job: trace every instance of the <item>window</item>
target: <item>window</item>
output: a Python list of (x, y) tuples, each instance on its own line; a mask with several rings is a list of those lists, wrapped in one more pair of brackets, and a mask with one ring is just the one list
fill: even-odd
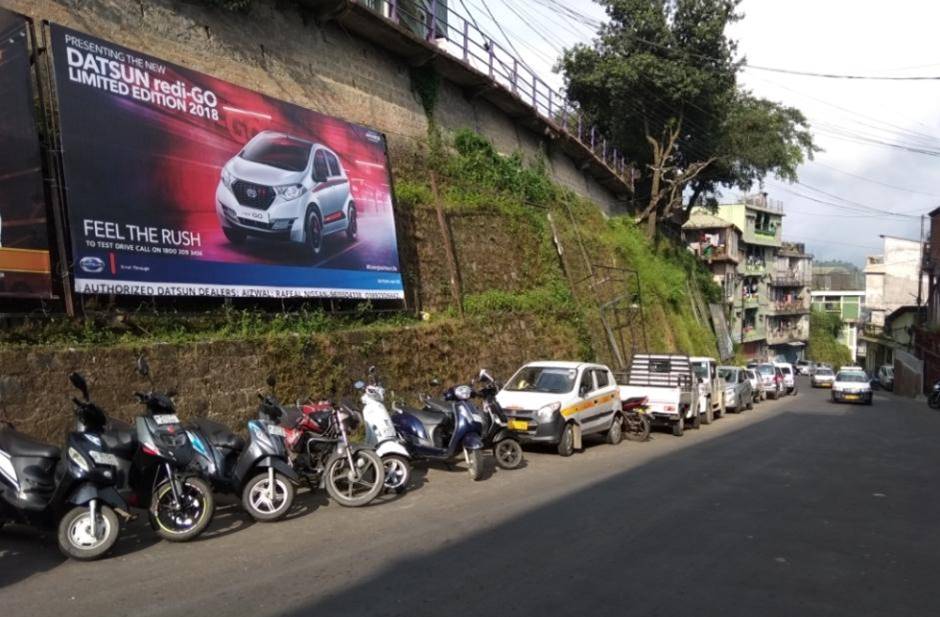
[(582, 375), (581, 381), (579, 385), (579, 392), (590, 392), (594, 390), (594, 383), (592, 377), (591, 378), (592, 371), (588, 370), (585, 370)]
[(330, 176), (325, 153), (322, 149), (316, 152), (314, 159), (313, 171), (314, 179), (318, 181), (323, 181)]
[(608, 386), (610, 382), (607, 371), (603, 370), (594, 370), (595, 378), (598, 389), (604, 388)]
[(572, 369), (548, 367), (529, 366), (521, 368), (510, 380), (505, 389), (509, 391), (525, 391), (558, 394), (570, 392), (573, 388), (576, 375), (576, 371)]
[(340, 167), (338, 161), (335, 155), (327, 151), (326, 154), (331, 176), (341, 176)]

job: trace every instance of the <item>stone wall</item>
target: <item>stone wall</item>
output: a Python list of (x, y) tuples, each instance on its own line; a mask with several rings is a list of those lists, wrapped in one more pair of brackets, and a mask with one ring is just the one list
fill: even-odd
[[(277, 8), (276, 0), (257, 1), (246, 14), (175, 0), (0, 0), (0, 6), (31, 16), (37, 22), (48, 20), (313, 110), (377, 128), (387, 134), (392, 159), (405, 155), (427, 136), (427, 118), (417, 95), (413, 92), (407, 64), (371, 42), (358, 38), (329, 22), (320, 26), (291, 8)], [(505, 154), (521, 149), (530, 159), (544, 152), (556, 181), (593, 200), (610, 213), (624, 210), (614, 195), (577, 169), (566, 155), (548, 151), (540, 136), (518, 125), (504, 113), (483, 99), (469, 99), (458, 86), (445, 81), (441, 86), (435, 115), (445, 129), (473, 128), (491, 140)]]
[(134, 372), (136, 356), (146, 354), (157, 390), (179, 389), (176, 401), (182, 418), (204, 415), (239, 428), (257, 411), (256, 389), (265, 387), (266, 376), (272, 372), (279, 378), (277, 393), (284, 403), (311, 396), (317, 398), (353, 397), (352, 381), (364, 377), (371, 362), (379, 367), (385, 385), (397, 395), (410, 397), (429, 390), (428, 379), (437, 376), (444, 384), (465, 381), (484, 366), (500, 379), (507, 379), (517, 367), (534, 357), (579, 358), (578, 333), (570, 324), (546, 318), (512, 315), (481, 319), (449, 320), (406, 327), (368, 328), (305, 337), (287, 336), (262, 340), (65, 349), (59, 347), (0, 350), (0, 416), (33, 437), (58, 443), (74, 421), (69, 401), (74, 392), (66, 377), (73, 369), (82, 372), (89, 381), (93, 399), (112, 416), (131, 421), (140, 411), (132, 392), (149, 390), (149, 383)]

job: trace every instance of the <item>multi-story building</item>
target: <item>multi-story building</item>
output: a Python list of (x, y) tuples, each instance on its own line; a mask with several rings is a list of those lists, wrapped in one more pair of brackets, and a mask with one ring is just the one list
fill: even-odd
[[(731, 336), (745, 357), (759, 359), (773, 359), (780, 356), (794, 360), (801, 357), (809, 336), (810, 283), (812, 274), (811, 257), (804, 252), (803, 245), (782, 242), (783, 207), (781, 202), (769, 199), (765, 193), (746, 197), (737, 203), (719, 205), (714, 216), (702, 210), (695, 211), (683, 230), (691, 250), (705, 260), (723, 289), (729, 304)], [(721, 255), (725, 255), (734, 241), (738, 246), (736, 259), (717, 260), (706, 255), (707, 245), (724, 246)]]
[(883, 254), (867, 256), (865, 270), (865, 308), (858, 355), (865, 355), (866, 369), (873, 371), (883, 364), (893, 364), (896, 350), (910, 351), (913, 346), (912, 332), (920, 313), (919, 305), (928, 299), (928, 278), (922, 270), (923, 243), (917, 240), (882, 235), (883, 245)]
[(738, 282), (737, 274), (740, 260), (741, 229), (732, 223), (705, 211), (694, 211), (687, 222), (682, 227), (683, 236), (690, 249), (699, 259), (703, 261), (712, 273), (714, 281), (723, 289), (725, 301), (730, 304), (735, 300)]
[(811, 306), (813, 311), (821, 311), (838, 315), (844, 325), (837, 340), (848, 348), (854, 363), (857, 359), (858, 337), (858, 329), (865, 297), (865, 290), (848, 290), (827, 289), (811, 291)]

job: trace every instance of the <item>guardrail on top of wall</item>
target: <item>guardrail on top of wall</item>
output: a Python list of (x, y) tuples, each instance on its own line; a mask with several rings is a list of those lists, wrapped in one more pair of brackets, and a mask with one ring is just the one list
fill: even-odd
[(437, 0), (352, 0), (358, 4), (405, 28), (475, 70), (489, 76), (492, 81), (508, 90), (529, 106), (543, 119), (562, 130), (589, 150), (622, 180), (632, 185), (633, 169), (620, 152), (608, 144), (607, 140), (564, 95), (547, 84), (519, 58), (494, 41), (463, 16)]

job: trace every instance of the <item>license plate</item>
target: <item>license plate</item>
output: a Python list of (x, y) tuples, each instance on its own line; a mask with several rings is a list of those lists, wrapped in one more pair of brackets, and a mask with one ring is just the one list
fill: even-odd
[(285, 433), (284, 429), (280, 426), (274, 425), (269, 425), (267, 429), (269, 434), (277, 436), (284, 437)]
[(98, 451), (89, 451), (89, 455), (96, 464), (116, 466), (119, 466), (119, 461), (115, 455)]
[(158, 425), (179, 424), (179, 419), (177, 415), (173, 414), (164, 414), (160, 415), (154, 415), (153, 418)]
[(860, 398), (860, 396), (858, 395), (852, 394), (848, 394), (843, 397), (847, 400), (856, 400)]
[(256, 221), (266, 223), (268, 222), (268, 213), (265, 211), (242, 208), (239, 213), (239, 216), (250, 219)]
[(510, 429), (513, 430), (524, 431), (528, 430), (528, 421), (522, 420), (510, 419), (508, 424)]

